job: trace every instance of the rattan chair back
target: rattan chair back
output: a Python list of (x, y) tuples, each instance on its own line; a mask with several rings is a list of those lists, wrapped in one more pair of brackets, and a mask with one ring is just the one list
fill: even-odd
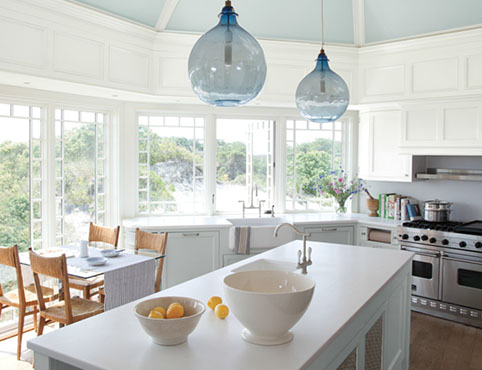
[(113, 228), (95, 225), (94, 223), (90, 222), (89, 233), (89, 242), (101, 242), (113, 245), (116, 249), (117, 248), (120, 230), (120, 226)]
[[(168, 233), (166, 232), (162, 234), (156, 234), (145, 232), (137, 228), (136, 231), (135, 250), (144, 249), (148, 249), (156, 251), (164, 255), (166, 250)], [(156, 292), (160, 292), (161, 280), (164, 258), (159, 258), (158, 264), (156, 272), (155, 289)]]

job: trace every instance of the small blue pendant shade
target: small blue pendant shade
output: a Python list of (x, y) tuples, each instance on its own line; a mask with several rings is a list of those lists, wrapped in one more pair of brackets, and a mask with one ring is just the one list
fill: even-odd
[(315, 69), (305, 77), (299, 84), (296, 91), (296, 105), (301, 115), (308, 120), (321, 123), (334, 121), (341, 117), (347, 109), (349, 102), (349, 91), (347, 86), (343, 79), (329, 68), (328, 61), (323, 48), (317, 58)]
[(219, 24), (207, 32), (196, 42), (190, 54), (188, 64), (188, 75), (195, 94), (203, 101), (214, 106), (231, 107), (242, 105), (247, 103), (253, 99), (260, 93), (266, 78), (266, 64), (263, 51), (257, 40), (237, 24), (237, 15), (231, 5), (230, 1), (226, 1), (226, 6), (221, 10)]

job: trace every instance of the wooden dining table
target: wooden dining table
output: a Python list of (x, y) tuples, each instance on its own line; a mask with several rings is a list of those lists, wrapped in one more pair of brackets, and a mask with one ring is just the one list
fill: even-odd
[[(78, 245), (67, 245), (63, 246), (35, 251), (46, 257), (65, 254), (67, 258), (67, 265), (68, 275), (75, 278), (88, 279), (92, 279), (104, 274), (105, 310), (109, 310), (127, 303), (154, 293), (155, 272), (156, 260), (166, 257), (155, 251), (141, 249), (137, 251), (131, 250), (124, 250), (116, 257), (106, 258), (106, 264), (99, 266), (92, 266), (87, 262), (87, 258), (79, 257), (80, 249)], [(89, 247), (88, 250), (89, 257), (102, 257), (101, 248)], [(28, 252), (20, 253), (20, 263), (26, 267), (30, 266), (30, 261)]]

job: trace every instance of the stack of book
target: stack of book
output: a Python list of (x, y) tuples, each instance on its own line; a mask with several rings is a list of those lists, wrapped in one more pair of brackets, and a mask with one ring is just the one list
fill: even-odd
[(389, 193), (385, 194), (379, 194), (379, 209), (378, 211), (379, 217), (388, 219), (399, 220), (405, 221), (410, 219), (408, 213), (407, 208), (407, 204), (417, 202), (413, 199), (409, 197), (393, 193)]

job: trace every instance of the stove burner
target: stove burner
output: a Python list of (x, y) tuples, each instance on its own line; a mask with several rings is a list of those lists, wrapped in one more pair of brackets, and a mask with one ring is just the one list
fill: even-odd
[(463, 224), (460, 222), (455, 222), (451, 221), (443, 222), (431, 222), (423, 220), (412, 221), (403, 223), (403, 226), (406, 227), (421, 229), (441, 231), (448, 232), (453, 232), (456, 226)]

